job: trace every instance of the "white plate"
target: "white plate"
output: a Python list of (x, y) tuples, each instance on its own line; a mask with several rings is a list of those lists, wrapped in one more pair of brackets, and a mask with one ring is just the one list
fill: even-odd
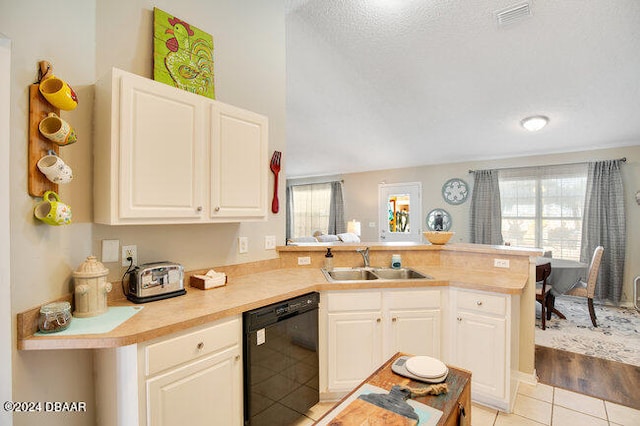
[(445, 364), (441, 360), (426, 356), (414, 356), (406, 360), (406, 367), (409, 372), (417, 376), (432, 379), (441, 377), (447, 374), (448, 370)]

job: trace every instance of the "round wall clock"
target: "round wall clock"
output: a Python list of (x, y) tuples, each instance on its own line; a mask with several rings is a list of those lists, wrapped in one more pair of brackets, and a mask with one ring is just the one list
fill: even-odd
[(458, 205), (463, 203), (467, 200), (469, 193), (469, 188), (466, 182), (459, 178), (453, 178), (444, 183), (442, 190), (442, 195), (445, 201), (450, 204), (454, 205)]
[(429, 212), (426, 218), (426, 222), (427, 228), (431, 231), (448, 231), (451, 229), (452, 221), (450, 214), (444, 209), (436, 208)]

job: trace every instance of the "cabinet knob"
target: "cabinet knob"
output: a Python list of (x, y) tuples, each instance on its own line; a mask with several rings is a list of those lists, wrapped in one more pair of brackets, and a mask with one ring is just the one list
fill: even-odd
[(457, 317), (457, 321), (461, 322), (462, 320), (462, 318), (461, 317)]
[(382, 322), (381, 321), (381, 318), (377, 318), (376, 321), (378, 323)]
[(235, 361), (239, 361), (240, 359), (240, 355), (236, 355), (235, 357)]
[(478, 301), (476, 302), (477, 306), (482, 306), (483, 302), (482, 301)]
[(197, 212), (201, 212), (203, 211), (203, 207), (202, 206), (198, 206), (196, 209)]
[(216, 212), (220, 211), (220, 207), (218, 206), (216, 207), (215, 207), (214, 211)]
[(393, 317), (392, 320), (392, 322), (396, 322), (397, 321), (397, 317)]
[(202, 350), (204, 348), (204, 344), (203, 342), (199, 342), (197, 345), (197, 349), (200, 350)]

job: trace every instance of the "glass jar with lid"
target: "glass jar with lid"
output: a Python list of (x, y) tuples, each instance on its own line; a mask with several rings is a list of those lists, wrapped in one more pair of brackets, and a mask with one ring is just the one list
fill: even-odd
[(40, 332), (45, 333), (51, 333), (61, 331), (69, 327), (72, 318), (71, 313), (71, 307), (70, 303), (65, 301), (66, 302), (56, 302), (45, 305), (41, 307), (38, 325)]

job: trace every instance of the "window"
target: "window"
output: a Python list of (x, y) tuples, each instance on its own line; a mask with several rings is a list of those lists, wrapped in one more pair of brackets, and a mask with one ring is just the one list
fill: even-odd
[(582, 220), (586, 189), (587, 168), (585, 164), (501, 170), (499, 177), (502, 218), (502, 232), (504, 240), (512, 245), (543, 248), (552, 251), (553, 257), (579, 260), (582, 234)]
[(325, 234), (328, 234), (330, 212), (331, 208), (331, 183), (320, 183), (314, 184), (291, 186), (292, 207), (293, 206), (291, 217), (292, 222), (290, 238), (295, 238), (308, 236), (312, 236), (318, 230)]

